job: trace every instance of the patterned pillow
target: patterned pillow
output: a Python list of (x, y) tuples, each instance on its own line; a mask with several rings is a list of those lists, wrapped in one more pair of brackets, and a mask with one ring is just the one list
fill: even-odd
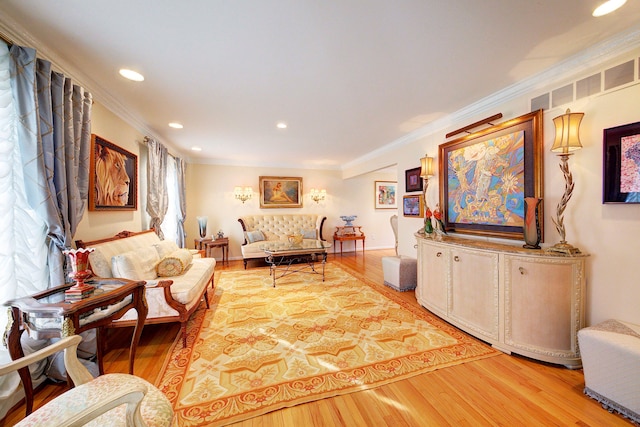
[(98, 249), (89, 255), (90, 264), (92, 272), (98, 277), (105, 278), (109, 278), (113, 277), (111, 269), (111, 266), (102, 252)]
[(264, 235), (260, 230), (255, 230), (257, 231), (247, 231), (246, 234), (247, 239), (249, 243), (252, 243), (265, 240), (265, 236)]
[(186, 249), (179, 249), (168, 256), (164, 258), (157, 264), (156, 269), (157, 275), (160, 277), (173, 277), (182, 274), (188, 266), (192, 263), (193, 257), (190, 250)]

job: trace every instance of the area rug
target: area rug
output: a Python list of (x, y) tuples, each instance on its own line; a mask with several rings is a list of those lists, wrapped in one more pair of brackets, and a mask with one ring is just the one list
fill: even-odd
[(390, 289), (368, 283), (364, 277), (356, 277), (339, 267), (327, 264), (325, 281), (318, 275), (297, 273), (279, 279), (274, 289), (268, 268), (219, 272), (210, 310), (199, 309), (188, 324), (188, 347), (183, 349), (180, 337), (174, 343), (156, 383), (172, 402), (179, 426), (201, 426), (222, 425), (243, 420), (275, 410), (324, 398), (371, 388), (430, 371), (498, 354), (495, 350), (457, 330), (421, 308), (405, 302)]

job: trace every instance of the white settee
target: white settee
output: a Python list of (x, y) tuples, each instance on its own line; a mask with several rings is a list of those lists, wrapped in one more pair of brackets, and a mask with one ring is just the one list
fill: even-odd
[[(76, 240), (76, 247), (96, 249), (89, 255), (91, 271), (98, 277), (116, 277), (137, 280), (145, 280), (147, 284), (145, 295), (149, 309), (145, 324), (180, 322), (183, 342), (186, 347), (186, 327), (188, 319), (197, 308), (203, 296), (208, 307), (207, 289), (210, 282), (213, 288), (214, 271), (216, 262), (215, 258), (203, 258), (187, 249), (179, 249), (175, 242), (161, 241), (152, 229), (141, 232), (133, 232), (123, 231), (114, 237), (92, 241)], [(135, 310), (130, 310), (122, 318), (112, 322), (113, 327), (134, 325), (137, 317)]]
[(324, 240), (322, 233), (322, 227), (327, 217), (313, 214), (276, 214), (266, 215), (253, 215), (240, 217), (238, 220), (241, 224), (244, 235), (244, 241), (241, 248), (245, 270), (250, 259), (265, 259), (265, 254), (262, 248), (267, 241), (287, 241), (288, 237), (292, 235), (301, 234), (304, 240)]

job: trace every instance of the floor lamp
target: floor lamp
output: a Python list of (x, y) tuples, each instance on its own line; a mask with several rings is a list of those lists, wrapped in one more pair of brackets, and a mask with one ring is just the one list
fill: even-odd
[(580, 253), (579, 249), (567, 243), (565, 238), (564, 215), (564, 211), (572, 195), (574, 187), (574, 182), (568, 164), (569, 156), (582, 147), (579, 137), (579, 129), (584, 113), (571, 113), (568, 108), (566, 113), (553, 119), (556, 131), (554, 144), (551, 149), (552, 152), (557, 153), (561, 161), (560, 168), (563, 173), (565, 182), (565, 191), (557, 207), (556, 216), (552, 220), (560, 236), (560, 242), (548, 249), (550, 251), (571, 255)]

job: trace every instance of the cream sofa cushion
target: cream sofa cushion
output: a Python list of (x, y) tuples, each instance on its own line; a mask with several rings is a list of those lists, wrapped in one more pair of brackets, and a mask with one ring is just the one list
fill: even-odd
[(114, 277), (124, 278), (134, 280), (153, 280), (157, 278), (156, 265), (160, 260), (157, 249), (153, 246), (146, 246), (133, 251), (126, 252), (112, 257), (112, 271)]
[(162, 259), (170, 255), (180, 249), (174, 241), (164, 240), (158, 243), (154, 244), (155, 247), (158, 252), (160, 259)]

